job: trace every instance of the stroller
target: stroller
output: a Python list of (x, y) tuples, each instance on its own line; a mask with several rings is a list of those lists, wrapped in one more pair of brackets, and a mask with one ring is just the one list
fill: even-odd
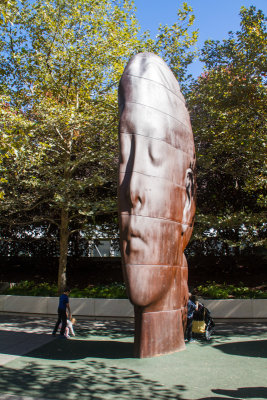
[(213, 332), (214, 332), (215, 328), (215, 324), (211, 317), (209, 310), (201, 303), (199, 303), (198, 306), (198, 310), (194, 312), (192, 330), (193, 336), (200, 336), (204, 337), (205, 340), (209, 341)]

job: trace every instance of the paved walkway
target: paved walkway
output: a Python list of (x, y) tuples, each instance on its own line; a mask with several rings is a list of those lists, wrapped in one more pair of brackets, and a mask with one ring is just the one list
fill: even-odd
[(210, 344), (200, 341), (187, 345), (185, 351), (165, 356), (139, 360), (132, 357), (133, 347), (133, 323), (124, 321), (93, 321), (79, 320), (76, 329), (76, 337), (66, 341), (51, 337), (51, 332), (56, 318), (47, 317), (46, 318), (0, 314), (0, 399), (11, 400), (47, 400), (90, 399), (143, 400), (152, 399), (167, 400), (256, 399), (267, 399), (267, 326), (263, 323), (216, 323), (216, 332)]

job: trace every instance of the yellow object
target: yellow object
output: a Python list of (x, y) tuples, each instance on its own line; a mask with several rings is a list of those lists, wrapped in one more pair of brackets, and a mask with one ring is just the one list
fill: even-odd
[(205, 321), (199, 321), (193, 320), (192, 328), (192, 332), (195, 333), (205, 333)]

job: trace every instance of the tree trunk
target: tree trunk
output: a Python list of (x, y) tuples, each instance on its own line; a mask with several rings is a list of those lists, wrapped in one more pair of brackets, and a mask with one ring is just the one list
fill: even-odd
[(60, 239), (60, 255), (59, 260), (58, 281), (58, 292), (61, 293), (65, 290), (67, 282), (66, 275), (67, 262), (68, 244), (69, 233), (68, 229), (69, 221), (69, 217), (68, 210), (62, 208), (61, 213)]

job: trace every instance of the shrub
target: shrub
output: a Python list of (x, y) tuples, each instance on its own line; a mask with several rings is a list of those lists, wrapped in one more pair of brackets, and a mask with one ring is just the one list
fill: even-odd
[[(70, 297), (81, 298), (127, 298), (126, 290), (124, 284), (115, 283), (111, 285), (106, 285), (90, 286), (84, 289), (75, 288), (71, 290)], [(5, 290), (3, 294), (11, 295), (32, 296), (57, 296), (57, 286), (46, 283), (37, 284), (32, 281), (23, 281)]]
[(23, 281), (18, 284), (16, 284), (13, 286), (7, 289), (2, 293), (5, 294), (12, 295), (39, 296), (57, 296), (57, 286), (55, 285), (51, 285), (47, 283), (43, 283), (37, 284), (32, 281)]
[(212, 298), (216, 299), (239, 298), (267, 298), (267, 294), (266, 290), (250, 288), (246, 287), (241, 281), (238, 286), (233, 285), (219, 284), (215, 282), (207, 282), (207, 284), (198, 286), (194, 291), (194, 293), (204, 297)]
[(70, 292), (70, 297), (75, 297), (82, 298), (80, 297), (101, 298), (127, 298), (126, 290), (125, 285), (117, 283), (113, 283), (115, 284), (108, 285), (104, 285), (90, 286), (84, 289), (80, 289), (76, 288), (72, 289), (71, 294)]
[[(267, 294), (266, 287), (252, 289), (247, 287), (241, 282), (240, 282), (238, 286), (233, 285), (219, 284), (215, 282), (208, 282), (204, 285), (199, 285), (195, 290), (194, 288), (193, 293), (204, 297), (216, 299), (239, 298), (267, 298)], [(70, 297), (81, 298), (107, 298), (111, 299), (127, 298), (125, 284), (115, 283), (108, 285), (103, 285), (89, 286), (83, 289), (73, 288), (70, 294)], [(23, 281), (5, 290), (3, 294), (27, 296), (58, 296), (57, 291), (57, 286), (44, 283), (37, 284), (32, 281)]]

